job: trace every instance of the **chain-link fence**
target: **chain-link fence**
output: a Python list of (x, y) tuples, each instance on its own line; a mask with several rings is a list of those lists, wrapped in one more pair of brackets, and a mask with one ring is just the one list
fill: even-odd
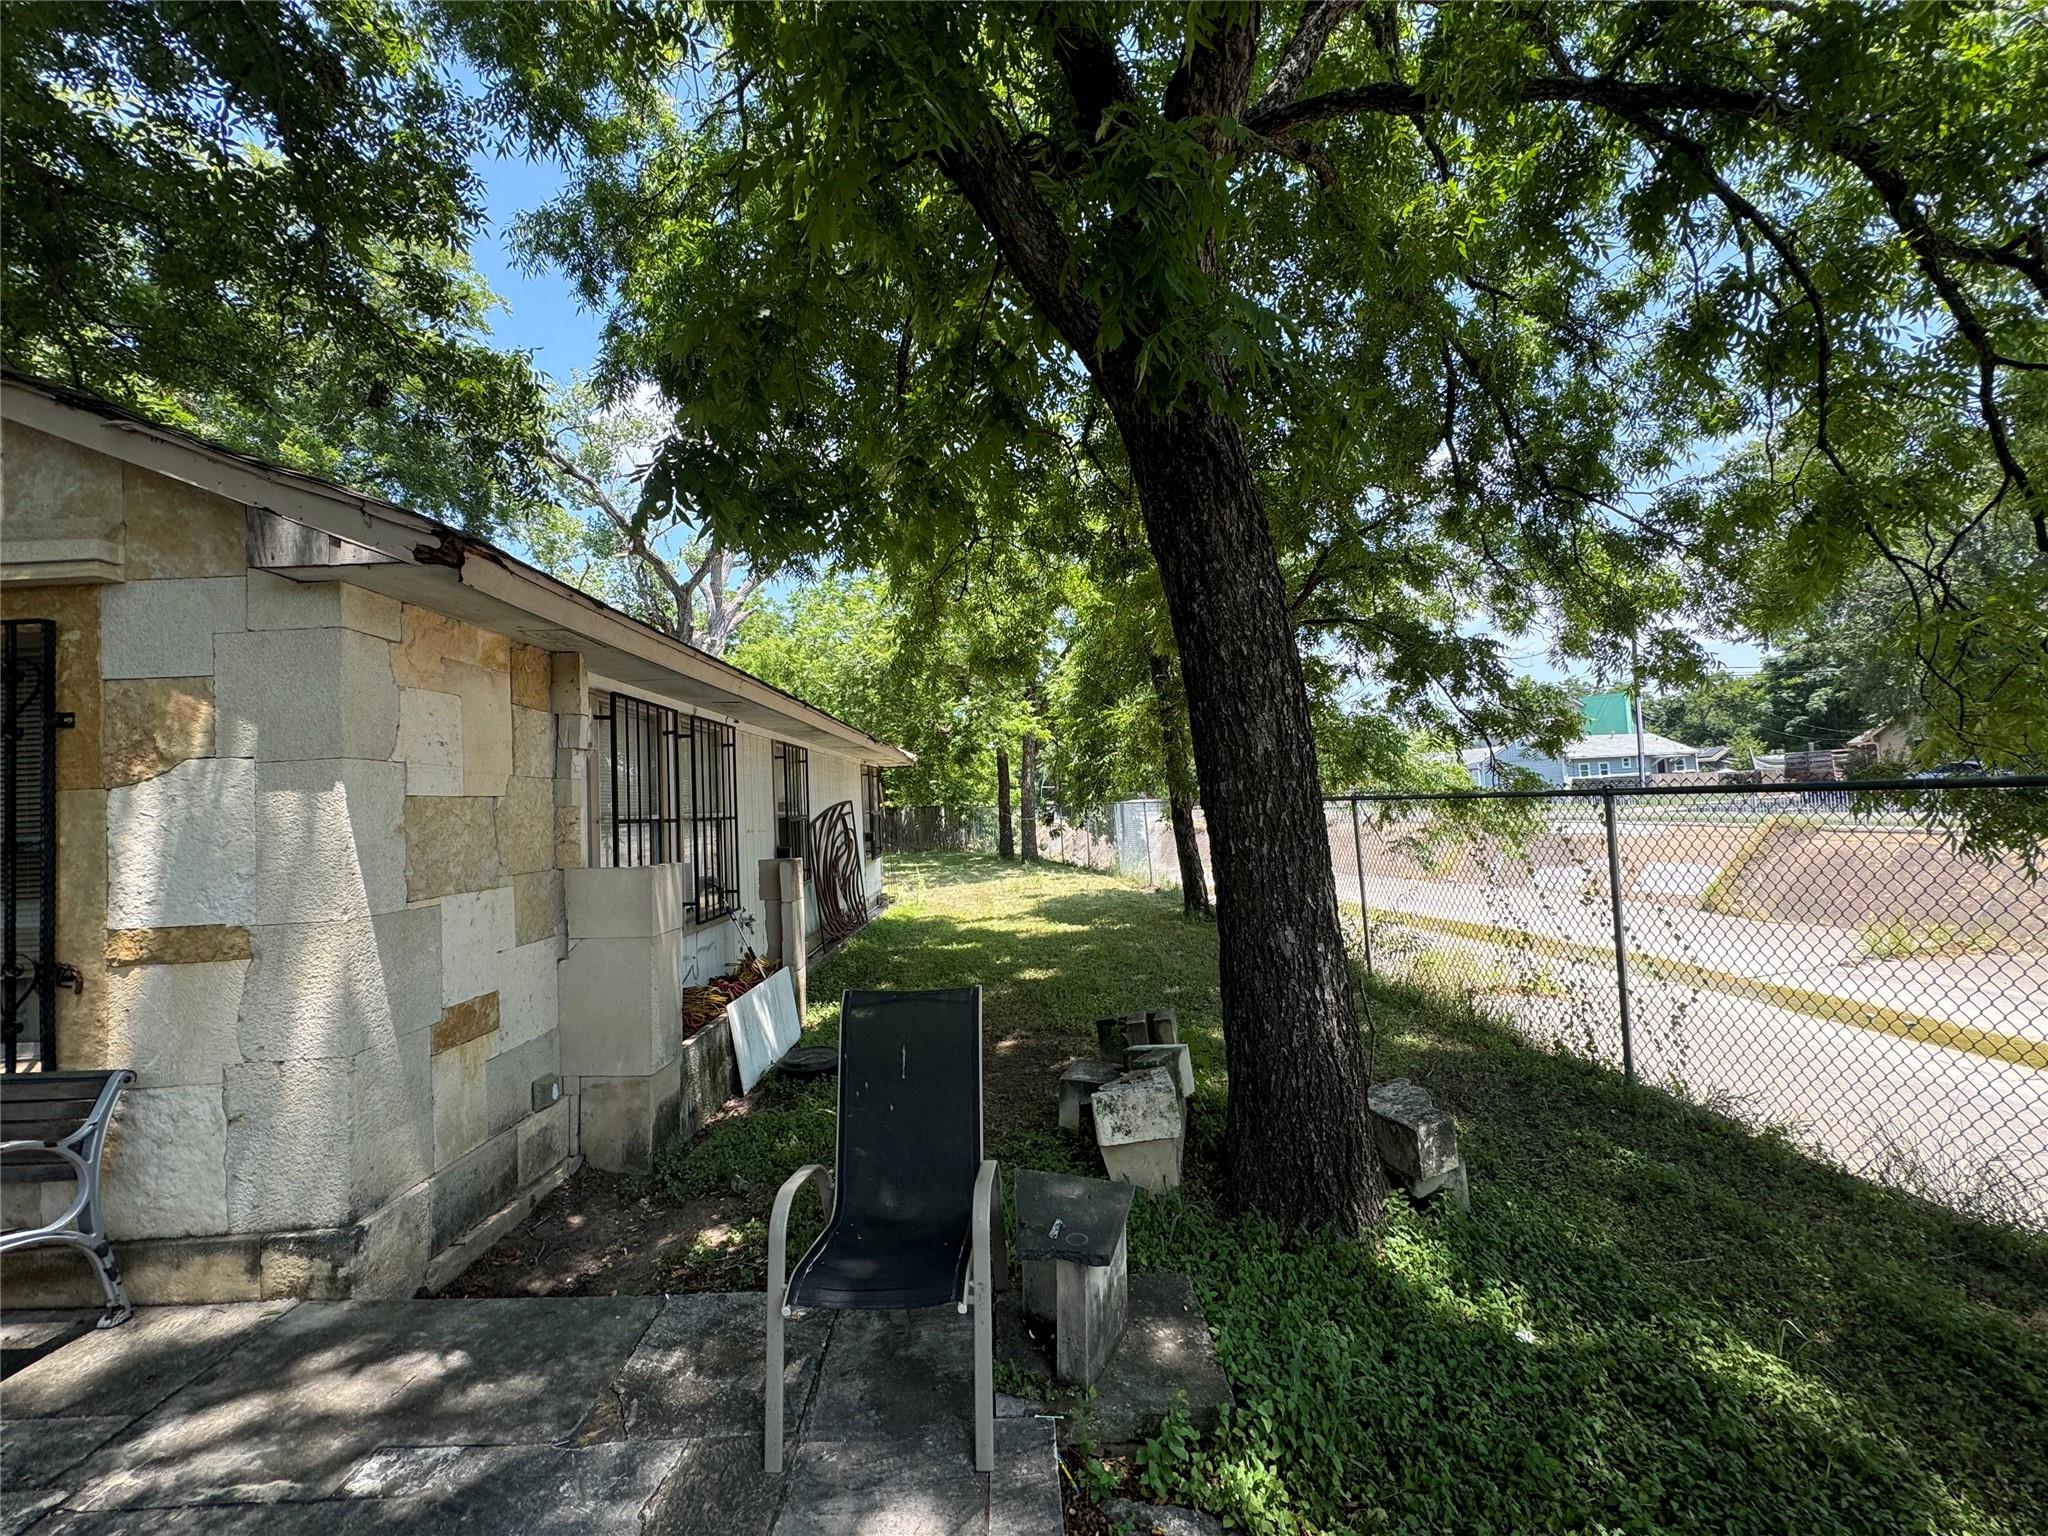
[[(1069, 864), (1114, 874), (1149, 888), (1179, 887), (1181, 874), (1168, 800), (1140, 797), (1114, 802), (1104, 808), (1055, 817), (1052, 826), (1041, 833), (1040, 855)], [(1197, 844), (1206, 870), (1208, 857), (1206, 822), (1199, 807), (1194, 814)]]
[(946, 851), (997, 852), (997, 815), (994, 807), (974, 807), (963, 811), (939, 806), (885, 806), (881, 808), (877, 822), (880, 851), (885, 854)]
[[(1752, 1123), (1777, 1127), (1853, 1171), (1977, 1214), (2048, 1227), (2048, 849), (2016, 841), (2015, 829), (2039, 826), (2048, 779), (1978, 784), (1684, 786), (1333, 799), (1327, 807), (1339, 900), (1365, 909), (1369, 963), (1380, 976), (1467, 1000), (1538, 1045), (1582, 1056)], [(2003, 825), (2005, 851), (1962, 852), (1961, 826)]]

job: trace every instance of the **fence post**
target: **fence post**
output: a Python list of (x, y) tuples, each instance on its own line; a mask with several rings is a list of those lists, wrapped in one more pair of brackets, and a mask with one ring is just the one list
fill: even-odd
[(1367, 904), (1365, 872), (1362, 855), (1362, 842), (1358, 799), (1354, 797), (1349, 801), (1354, 839), (1354, 856), (1361, 911), (1361, 931), (1366, 973), (1370, 980), (1374, 974), (1369, 927), (1369, 909)]
[(1635, 1079), (1632, 1032), (1631, 997), (1622, 900), (1621, 866), (1619, 857), (1615, 797), (1610, 785), (1601, 788), (1603, 804), (1610, 887), (1610, 900), (1617, 978), (1624, 1077), (1631, 1084)]

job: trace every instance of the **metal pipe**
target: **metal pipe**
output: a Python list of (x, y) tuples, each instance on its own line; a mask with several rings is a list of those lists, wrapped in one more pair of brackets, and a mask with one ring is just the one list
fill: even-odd
[(1621, 868), (1619, 854), (1614, 790), (1604, 787), (1602, 791), (1610, 885), (1610, 901), (1617, 977), (1624, 1078), (1632, 1084), (1635, 1079), (1632, 1033), (1631, 994), (1622, 900)]

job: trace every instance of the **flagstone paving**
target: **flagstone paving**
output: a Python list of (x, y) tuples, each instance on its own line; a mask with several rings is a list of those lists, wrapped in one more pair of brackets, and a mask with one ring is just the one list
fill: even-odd
[(190, 1531), (345, 1536), (366, 1532), (673, 1533), (738, 1536), (890, 1532), (908, 1536), (1056, 1536), (1062, 1527), (1053, 1422), (1027, 1414), (998, 1421), (996, 1473), (983, 1478), (972, 1467), (970, 1320), (954, 1312), (798, 1314), (788, 1328), (786, 1474), (761, 1472), (762, 1307), (758, 1293), (659, 1298), (538, 1298), (316, 1303), (140, 1309), (128, 1325), (55, 1344), (50, 1320), (9, 1318), (5, 1331), (12, 1372), (0, 1386), (0, 1536), (162, 1536)]

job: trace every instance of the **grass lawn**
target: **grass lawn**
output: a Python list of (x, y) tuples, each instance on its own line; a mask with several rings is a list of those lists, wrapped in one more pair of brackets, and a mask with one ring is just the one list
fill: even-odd
[[(1214, 1509), (1253, 1531), (2048, 1532), (2048, 1242), (1971, 1222), (1848, 1177), (1773, 1139), (1621, 1084), (1612, 1075), (1525, 1047), (1493, 1026), (1413, 996), (1377, 990), (1380, 1075), (1416, 1078), (1456, 1114), (1473, 1181), (1470, 1216), (1396, 1211), (1368, 1243), (1283, 1239), (1256, 1219), (1227, 1219), (1212, 1199), (1225, 1092), (1213, 928), (1181, 918), (1177, 903), (1080, 870), (954, 856), (891, 859), (892, 909), (811, 978), (811, 1037), (829, 1041), (841, 987), (984, 986), (990, 1154), (1015, 1167), (1096, 1169), (1053, 1123), (1057, 1074), (1066, 1061), (1092, 1051), (1095, 1016), (1153, 1006), (1177, 1007), (1201, 1077), (1182, 1196), (1137, 1200), (1132, 1263), (1193, 1277), (1238, 1402), (1210, 1440), (1168, 1432), (1138, 1457), (1136, 1471), (1154, 1493)], [(704, 1237), (667, 1279), (676, 1286), (759, 1284), (764, 1212), (775, 1185), (801, 1161), (831, 1161), (832, 1089), (775, 1087), (658, 1162), (657, 1191), (705, 1209)]]

